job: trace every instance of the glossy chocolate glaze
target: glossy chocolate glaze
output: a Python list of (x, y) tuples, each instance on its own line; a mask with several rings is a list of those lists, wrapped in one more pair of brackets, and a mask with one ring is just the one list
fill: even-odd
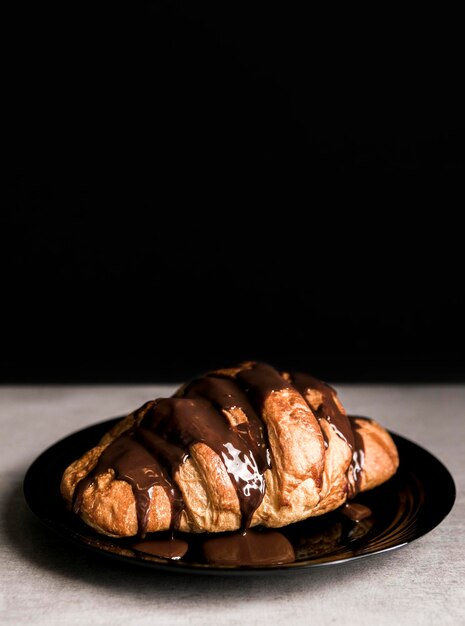
[(173, 537), (169, 539), (148, 539), (131, 544), (131, 546), (135, 551), (146, 554), (172, 560), (179, 560), (185, 555), (189, 547), (188, 543), (184, 540)]
[(320, 556), (337, 549), (348, 542), (360, 539), (368, 533), (376, 521), (376, 517), (367, 506), (355, 502), (351, 502), (322, 517), (314, 517), (278, 530), (258, 527), (241, 532), (211, 534), (207, 533), (178, 533), (170, 539), (167, 532), (150, 534), (145, 540), (125, 544), (139, 554), (158, 557), (168, 560), (182, 560), (186, 563), (191, 563), (222, 567), (254, 567), (277, 566)]
[(372, 511), (367, 507), (363, 505), (356, 503), (352, 502), (348, 502), (341, 507), (341, 512), (347, 517), (353, 521), (358, 522), (372, 515)]
[[(183, 457), (188, 454), (191, 447), (197, 443), (204, 443), (221, 457), (237, 493), (244, 525), (248, 525), (254, 512), (262, 500), (265, 489), (265, 482), (263, 474), (259, 469), (253, 453), (244, 439), (231, 428), (225, 416), (210, 402), (202, 398), (178, 398), (160, 399), (152, 409), (148, 411), (139, 426), (152, 432), (173, 443), (183, 451)], [(183, 460), (179, 457), (176, 461), (176, 469)]]
[[(293, 385), (305, 399), (319, 420), (326, 419), (338, 436), (342, 438), (350, 447), (352, 451), (352, 457), (348, 472), (352, 479), (348, 485), (349, 498), (355, 497), (360, 492), (360, 476), (364, 463), (364, 446), (363, 439), (359, 433), (360, 428), (354, 419), (370, 419), (357, 416), (350, 416), (340, 409), (335, 399), (335, 392), (331, 386), (305, 373), (292, 373), (291, 378)], [(311, 403), (309, 393), (312, 389), (320, 392), (321, 398), (318, 407)]]
[[(353, 448), (354, 444), (352, 426), (347, 415), (339, 407), (335, 400), (335, 391), (326, 383), (308, 374), (298, 372), (291, 375), (292, 384), (306, 400), (318, 419), (326, 419), (336, 433)], [(307, 395), (309, 390), (317, 390), (321, 395), (321, 402), (317, 408), (308, 401)]]
[[(181, 397), (166, 398), (147, 403), (134, 414), (135, 426), (118, 438), (103, 451), (95, 467), (76, 487), (73, 505), (74, 512), (79, 512), (84, 492), (97, 477), (112, 469), (116, 479), (127, 481), (133, 489), (135, 499), (139, 536), (145, 536), (149, 512), (151, 489), (158, 484), (163, 487), (171, 503), (171, 529), (177, 529), (184, 506), (182, 496), (175, 480), (176, 473), (191, 453), (191, 447), (198, 443), (204, 443), (220, 457), (237, 493), (242, 517), (242, 528), (247, 528), (250, 524), (253, 514), (262, 501), (265, 490), (264, 473), (269, 466), (269, 452), (267, 446), (266, 428), (260, 417), (262, 400), (272, 391), (287, 387), (286, 383), (277, 371), (269, 366), (258, 364), (253, 366), (243, 378), (234, 379), (212, 375), (194, 381), (180, 392)], [(228, 421), (224, 411), (240, 408), (248, 420), (234, 425)], [(248, 400), (250, 388), (252, 389), (253, 402)]]
[(260, 566), (285, 564), (295, 561), (294, 549), (288, 539), (281, 533), (277, 531), (259, 531), (250, 529), (245, 533), (236, 533), (211, 538), (203, 543), (203, 552), (208, 564), (216, 566)]
[(130, 484), (134, 494), (139, 532), (143, 535), (146, 529), (150, 505), (150, 490), (156, 485), (162, 486), (169, 495), (173, 486), (157, 459), (134, 437), (134, 431), (122, 435), (113, 441), (101, 454), (93, 470), (77, 484), (74, 494), (73, 503), (73, 509), (75, 513), (79, 512), (84, 492), (94, 481), (100, 475), (106, 472), (110, 468), (114, 471), (115, 479), (124, 481)]
[[(243, 530), (249, 527), (254, 513), (262, 501), (265, 491), (264, 473), (270, 466), (266, 427), (262, 419), (263, 405), (270, 394), (294, 386), (305, 398), (309, 388), (321, 391), (322, 401), (314, 411), (319, 419), (325, 418), (353, 450), (353, 461), (349, 469), (353, 478), (349, 496), (354, 497), (358, 491), (359, 478), (363, 465), (363, 442), (356, 423), (342, 412), (334, 400), (332, 388), (307, 374), (292, 374), (292, 384), (270, 365), (260, 364), (248, 364), (234, 375), (215, 373), (196, 379), (183, 388), (173, 397), (147, 403), (134, 413), (135, 423), (133, 427), (114, 440), (101, 454), (94, 469), (78, 483), (74, 494), (73, 509), (77, 513), (80, 508), (84, 492), (101, 474), (113, 469), (115, 478), (129, 483), (134, 493), (139, 534), (142, 538), (146, 534), (152, 487), (162, 486), (171, 504), (171, 530), (177, 529), (184, 506), (182, 495), (176, 481), (177, 471), (192, 453), (192, 447), (201, 442), (216, 453), (222, 461), (236, 491), (241, 511)], [(247, 533), (249, 540), (238, 539), (242, 546), (249, 545), (255, 535)], [(240, 408), (240, 416), (233, 412)], [(265, 542), (261, 533), (259, 541)]]
[(349, 498), (354, 498), (360, 491), (360, 483), (361, 473), (364, 467), (365, 451), (363, 439), (360, 433), (360, 427), (355, 420), (360, 420), (371, 421), (370, 418), (359, 416), (349, 415), (350, 422), (352, 427), (354, 439), (354, 444), (352, 450), (352, 460), (348, 471), (352, 474), (353, 481), (349, 483)]
[(240, 387), (236, 380), (211, 374), (202, 378), (194, 379), (183, 391), (183, 397), (192, 398), (204, 398), (208, 400), (220, 411), (230, 411), (234, 409), (240, 409), (246, 416), (248, 420), (231, 427), (247, 443), (255, 458), (260, 472), (264, 472), (270, 466), (267, 451), (268, 447), (265, 428), (261, 419), (251, 404), (246, 394)]
[(269, 365), (261, 363), (256, 363), (252, 367), (240, 370), (236, 375), (236, 379), (242, 387), (254, 406), (257, 407), (260, 415), (264, 403), (270, 394), (274, 392), (289, 388), (291, 386), (277, 370)]

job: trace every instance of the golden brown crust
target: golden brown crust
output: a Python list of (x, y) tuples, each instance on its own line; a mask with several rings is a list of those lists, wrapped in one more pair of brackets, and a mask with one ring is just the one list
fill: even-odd
[(273, 466), (278, 486), (280, 504), (284, 506), (290, 504), (292, 494), (305, 480), (312, 479), (316, 488), (319, 487), (319, 480), (323, 468), (325, 455), (324, 440), (316, 418), (300, 394), (291, 388), (273, 393), (265, 400), (263, 412), (263, 419), (267, 426), (269, 443), (272, 451)]
[(360, 490), (365, 491), (378, 486), (387, 480), (396, 472), (399, 462), (398, 453), (395, 445), (389, 433), (376, 422), (362, 419), (355, 419), (355, 421), (361, 429), (360, 433), (363, 437), (365, 460), (363, 470), (360, 475)]
[[(279, 527), (333, 510), (346, 502), (351, 476), (349, 469), (352, 457), (352, 449), (324, 419), (317, 420), (314, 413), (321, 402), (320, 392), (309, 390), (305, 400), (294, 388), (289, 388), (270, 393), (265, 402), (262, 417), (267, 427), (273, 466), (265, 472), (266, 489), (263, 501), (253, 515), (251, 526), (260, 524), (270, 527)], [(190, 447), (190, 455), (173, 477), (181, 492), (185, 505), (180, 522), (180, 530), (191, 532), (216, 532), (239, 529), (241, 521), (239, 500), (235, 489), (220, 457), (204, 443), (197, 443)], [(134, 536), (137, 532), (137, 519), (134, 495), (129, 484), (114, 477), (112, 469), (99, 476), (84, 492), (79, 514), (86, 523), (101, 533), (117, 537)], [(359, 483), (360, 490), (370, 489), (382, 483), (394, 474), (398, 466), (397, 450), (389, 434), (376, 422), (356, 418), (359, 433), (364, 445), (364, 464)], [(104, 436), (99, 445), (90, 450), (65, 470), (61, 485), (61, 494), (70, 505), (77, 483), (92, 470), (105, 447), (142, 417), (150, 404), (120, 422)], [(169, 529), (171, 517), (171, 506), (167, 495), (162, 487), (156, 486), (152, 489), (147, 531), (152, 532)], [(236, 408), (223, 412), (232, 425), (247, 421), (247, 417), (241, 409)], [(234, 377), (240, 369), (230, 369), (221, 374)], [(330, 392), (342, 408), (335, 392)]]

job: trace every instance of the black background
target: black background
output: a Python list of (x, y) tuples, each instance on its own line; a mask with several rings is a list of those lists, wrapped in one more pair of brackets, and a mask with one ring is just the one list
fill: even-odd
[(329, 380), (464, 380), (464, 352), (463, 235), (457, 220), (463, 210), (464, 154), (463, 41), (457, 16), (422, 10), (411, 15), (392, 7), (358, 11), (329, 7), (327, 12), (242, 3), (165, 2), (60, 5), (17, 4), (6, 20), (8, 35), (5, 79), (7, 183), (4, 189), (1, 234), (2, 276), (2, 381), (177, 381), (209, 368), (251, 358), (267, 360), (284, 368), (303, 368)]

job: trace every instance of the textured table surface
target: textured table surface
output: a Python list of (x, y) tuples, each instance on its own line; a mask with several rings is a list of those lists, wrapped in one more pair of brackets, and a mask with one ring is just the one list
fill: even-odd
[(233, 578), (169, 575), (118, 563), (87, 552), (59, 538), (42, 526), (28, 510), (22, 497), (22, 480), (29, 465), (46, 447), (75, 430), (130, 410), (152, 397), (171, 392), (171, 387), (128, 386), (0, 387), (0, 550), (0, 624), (113, 624), (200, 625), (221, 623), (225, 625), (302, 624), (396, 624), (465, 624), (465, 455), (465, 386), (341, 386), (337, 389), (350, 412), (374, 416), (388, 428), (424, 446), (445, 463), (454, 477), (458, 494), (454, 509), (442, 524), (423, 538), (399, 550), (343, 565), (307, 571), (291, 576)]

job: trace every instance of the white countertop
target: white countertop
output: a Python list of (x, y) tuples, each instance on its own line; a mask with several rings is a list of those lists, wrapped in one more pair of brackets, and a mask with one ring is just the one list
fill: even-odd
[(358, 386), (338, 385), (341, 398), (350, 412), (372, 416), (385, 426), (425, 447), (445, 464), (455, 479), (458, 494), (455, 507), (443, 523), (426, 536), (403, 548), (386, 554), (341, 565), (270, 577), (213, 577), (170, 575), (119, 563), (91, 553), (55, 536), (29, 512), (22, 495), (22, 480), (29, 465), (44, 449), (59, 439), (85, 426), (127, 412), (153, 397), (170, 393), (173, 387), (149, 386), (19, 386), (0, 387), (0, 624), (153, 624), (163, 626), (220, 624), (226, 626), (321, 624), (392, 625), (465, 624), (465, 385), (425, 386)]

